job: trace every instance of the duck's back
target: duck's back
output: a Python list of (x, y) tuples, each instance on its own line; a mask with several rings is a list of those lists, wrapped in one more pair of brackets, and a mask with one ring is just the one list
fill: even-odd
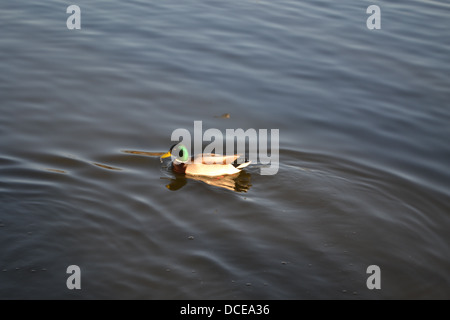
[(187, 165), (185, 173), (191, 175), (216, 176), (234, 174), (240, 172), (240, 170), (230, 164), (226, 165), (220, 164), (198, 164), (195, 163)]

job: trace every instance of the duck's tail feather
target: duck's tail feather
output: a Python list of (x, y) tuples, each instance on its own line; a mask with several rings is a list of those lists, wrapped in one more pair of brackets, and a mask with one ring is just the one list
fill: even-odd
[(250, 162), (246, 157), (245, 160), (243, 163), (239, 164), (238, 165), (237, 160), (233, 162), (233, 166), (234, 166), (238, 169), (242, 169), (246, 167), (251, 164), (251, 160)]

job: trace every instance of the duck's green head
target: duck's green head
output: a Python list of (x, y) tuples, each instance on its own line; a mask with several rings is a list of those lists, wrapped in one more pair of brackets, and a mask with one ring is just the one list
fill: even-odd
[(189, 160), (189, 153), (187, 149), (184, 145), (178, 143), (173, 145), (168, 152), (161, 156), (161, 159), (169, 157), (174, 157), (177, 161), (185, 163)]

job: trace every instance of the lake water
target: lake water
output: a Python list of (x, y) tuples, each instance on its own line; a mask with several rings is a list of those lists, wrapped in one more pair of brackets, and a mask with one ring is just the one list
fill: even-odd
[[(81, 30), (67, 30), (67, 3), (26, 1), (0, 3), (0, 299), (64, 298), (101, 299), (450, 299), (450, 5), (444, 1), (275, 1), (252, 0), (76, 1), (81, 10)], [(249, 166), (238, 178), (221, 184), (175, 176), (153, 153), (168, 151), (172, 131), (181, 127), (193, 132), (194, 120), (202, 121), (204, 129), (280, 129), (279, 172), (275, 175), (260, 175), (261, 164)], [(374, 4), (381, 7), (381, 30), (368, 30), (366, 7)], [(66, 268), (72, 264), (81, 268), (81, 290), (68, 290)], [(380, 266), (381, 290), (369, 290), (366, 285), (369, 265)]]

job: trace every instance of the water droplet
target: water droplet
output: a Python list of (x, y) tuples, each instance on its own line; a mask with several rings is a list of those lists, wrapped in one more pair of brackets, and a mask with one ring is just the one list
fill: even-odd
[(285, 265), (289, 262), (283, 261), (281, 261), (282, 266), (283, 265)]
[(347, 293), (347, 290), (342, 290), (342, 293)]
[(189, 236), (188, 238), (189, 240), (193, 240), (194, 238), (194, 236)]
[(355, 292), (353, 292), (353, 295), (357, 295), (358, 294), (355, 290)]
[(251, 286), (253, 284), (250, 283), (246, 283), (246, 286)]

